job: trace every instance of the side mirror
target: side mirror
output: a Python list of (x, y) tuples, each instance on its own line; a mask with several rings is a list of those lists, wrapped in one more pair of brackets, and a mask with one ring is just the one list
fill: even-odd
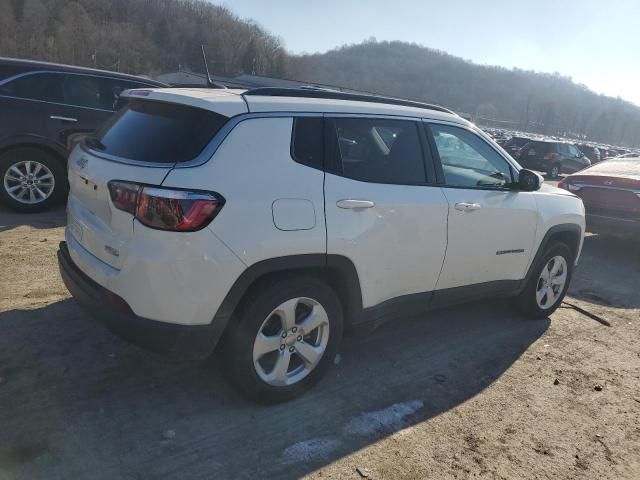
[(518, 185), (519, 190), (524, 191), (535, 191), (540, 189), (543, 179), (540, 175), (530, 170), (524, 169), (519, 170)]

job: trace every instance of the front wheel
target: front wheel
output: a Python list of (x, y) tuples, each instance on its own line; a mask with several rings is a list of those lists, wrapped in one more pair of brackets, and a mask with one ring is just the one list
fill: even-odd
[(65, 170), (60, 162), (49, 153), (35, 148), (23, 147), (10, 150), (0, 155), (0, 197), (6, 205), (15, 210), (23, 212), (36, 212), (44, 210), (63, 197), (66, 190)]
[(256, 289), (243, 302), (232, 320), (231, 331), (222, 340), (221, 350), (225, 373), (231, 382), (250, 398), (258, 402), (268, 404), (290, 400), (300, 395), (317, 383), (330, 366), (336, 354), (342, 338), (343, 320), (341, 304), (333, 290), (322, 280), (311, 277), (288, 277)]
[(569, 249), (564, 243), (555, 242), (548, 246), (535, 267), (524, 289), (515, 300), (516, 305), (520, 311), (530, 318), (536, 319), (548, 317), (559, 307), (567, 291), (571, 279), (573, 268), (573, 257)]

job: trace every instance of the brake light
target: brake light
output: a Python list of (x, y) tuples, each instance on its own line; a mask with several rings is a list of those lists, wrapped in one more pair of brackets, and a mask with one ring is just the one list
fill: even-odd
[(545, 154), (544, 159), (545, 160), (554, 160), (557, 158), (557, 154), (552, 152)]
[(521, 155), (522, 157), (523, 152), (523, 148), (519, 148), (515, 153), (515, 154), (518, 159)]
[(220, 195), (210, 192), (198, 192), (140, 185), (128, 182), (112, 181), (108, 184), (112, 202), (116, 208), (132, 214), (141, 223), (151, 228), (164, 230), (189, 232), (199, 230), (207, 226), (216, 216), (224, 204), (224, 200)]

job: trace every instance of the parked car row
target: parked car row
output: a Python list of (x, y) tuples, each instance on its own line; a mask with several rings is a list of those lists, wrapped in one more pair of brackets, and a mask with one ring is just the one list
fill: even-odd
[(515, 159), (524, 166), (545, 172), (549, 177), (554, 179), (563, 174), (573, 173), (591, 165), (610, 158), (627, 157), (640, 157), (640, 151), (633, 151), (627, 148), (614, 147), (555, 137), (545, 137), (538, 135), (519, 132), (512, 132), (501, 129), (486, 129), (487, 133)]

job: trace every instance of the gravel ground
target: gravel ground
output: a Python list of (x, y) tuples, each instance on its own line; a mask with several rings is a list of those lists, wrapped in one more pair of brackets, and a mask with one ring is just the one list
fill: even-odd
[(87, 318), (66, 292), (57, 272), (55, 253), (63, 234), (64, 210), (29, 216), (0, 212), (0, 479), (297, 478), (514, 478), (584, 478), (639, 479), (640, 470), (640, 246), (636, 243), (589, 236), (567, 301), (593, 315), (589, 316), (568, 306), (560, 309), (548, 320), (529, 322), (498, 301), (437, 311), (425, 318), (407, 319), (364, 336), (347, 338), (338, 363), (318, 388), (292, 403), (270, 407), (255, 406), (239, 397), (222, 379), (215, 363), (176, 363), (124, 343)]

